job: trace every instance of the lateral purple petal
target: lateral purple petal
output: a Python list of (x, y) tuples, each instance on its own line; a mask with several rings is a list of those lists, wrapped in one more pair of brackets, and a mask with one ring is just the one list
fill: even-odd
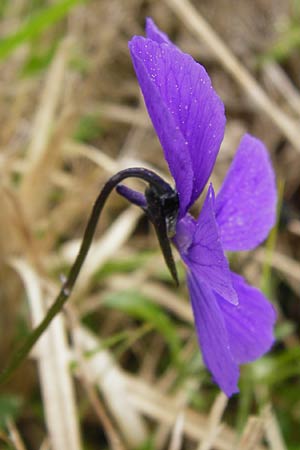
[(232, 251), (245, 250), (249, 250), (255, 247), (263, 241), (274, 224), (276, 217), (276, 190), (274, 172), (272, 168), (267, 150), (261, 141), (247, 134), (242, 139), (234, 159), (220, 191), (216, 198), (216, 216), (222, 242), (224, 249)]
[(184, 229), (177, 228), (176, 242), (179, 246), (180, 253), (187, 266), (194, 272), (201, 281), (206, 283), (215, 291), (229, 302), (234, 304), (238, 303), (237, 295), (232, 285), (231, 274), (228, 263), (223, 251), (216, 222), (214, 208), (214, 192), (212, 186), (210, 186), (200, 214), (194, 228), (194, 233), (192, 237), (190, 247), (179, 245), (183, 240), (182, 234), (185, 235), (185, 242), (187, 242), (187, 237), (191, 229), (191, 225)]
[(276, 314), (272, 305), (259, 290), (248, 285), (242, 277), (232, 272), (233, 285), (238, 295), (239, 300), (239, 304), (235, 306), (230, 304), (221, 297), (217, 295), (217, 302), (222, 312), (229, 339), (229, 344), (234, 358), (237, 363), (242, 364), (252, 361), (260, 357), (270, 349), (274, 341), (273, 330), (276, 319)]
[(185, 202), (188, 196), (187, 191), (191, 193), (188, 204), (185, 203), (185, 212), (201, 193), (211, 173), (224, 133), (225, 124), (224, 105), (212, 87), (210, 79), (203, 67), (194, 61), (192, 57), (182, 52), (172, 44), (162, 42), (151, 25), (149, 34), (157, 41), (140, 37), (133, 38), (129, 45), (135, 69), (148, 111), (163, 148), (171, 172), (175, 180), (179, 195), (184, 194)]
[(184, 260), (186, 260), (190, 248), (193, 243), (193, 239), (195, 231), (196, 225), (196, 221), (188, 212), (185, 217), (178, 221), (177, 223), (175, 236), (172, 241), (177, 248), (181, 255)]
[(224, 322), (220, 308), (212, 291), (206, 284), (201, 282), (195, 274), (192, 272), (188, 274), (187, 281), (194, 315), (195, 325), (199, 342), (202, 352), (204, 362), (213, 376), (214, 381), (217, 383), (227, 396), (230, 396), (238, 391), (238, 387), (239, 369), (232, 356), (230, 349), (227, 331)]
[[(191, 160), (185, 141), (174, 116), (163, 96), (168, 91), (167, 82), (167, 68), (170, 64), (169, 47), (164, 44), (160, 45), (151, 40), (140, 37), (135, 37), (129, 42), (129, 46), (135, 70), (145, 101), (147, 108), (155, 129), (162, 145), (169, 168), (175, 180), (180, 202), (180, 218), (184, 215), (190, 203), (192, 193), (193, 181), (193, 174)], [(170, 91), (168, 95), (173, 95)]]

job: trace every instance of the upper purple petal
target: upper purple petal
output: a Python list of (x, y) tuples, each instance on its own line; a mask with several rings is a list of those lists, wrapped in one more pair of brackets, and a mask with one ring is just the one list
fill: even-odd
[(164, 43), (168, 44), (172, 46), (174, 45), (169, 39), (167, 35), (159, 29), (151, 18), (147, 18), (146, 21), (146, 32), (147, 38), (148, 38), (159, 43)]
[(214, 206), (214, 194), (212, 186), (210, 186), (200, 214), (198, 220), (194, 221), (190, 218), (184, 218), (178, 224), (174, 241), (177, 246), (184, 261), (191, 271), (193, 271), (201, 281), (207, 284), (220, 295), (233, 304), (237, 304), (238, 300), (237, 295), (232, 285), (230, 269), (222, 248), (215, 217)]
[(217, 295), (218, 304), (222, 312), (229, 339), (229, 343), (231, 351), (236, 362), (240, 364), (246, 363), (254, 360), (260, 357), (270, 349), (274, 341), (273, 329), (276, 319), (276, 314), (272, 305), (259, 290), (248, 285), (242, 277), (232, 272), (233, 285), (238, 295), (239, 301), (238, 305), (232, 305)]
[(216, 198), (216, 216), (222, 242), (224, 249), (234, 251), (252, 249), (263, 241), (274, 224), (276, 217), (276, 191), (274, 171), (271, 165), (268, 153), (265, 147), (261, 141), (247, 134), (242, 139), (234, 159), (220, 191)]
[(228, 397), (239, 391), (237, 384), (239, 376), (239, 369), (231, 353), (227, 331), (220, 309), (215, 296), (209, 287), (198, 279), (197, 275), (191, 272), (187, 277), (191, 301), (193, 310), (196, 329), (200, 346), (202, 351), (204, 362), (212, 374), (214, 380)]
[(193, 181), (193, 174), (190, 155), (186, 148), (187, 145), (176, 121), (176, 118), (166, 103), (162, 93), (168, 91), (165, 65), (169, 65), (169, 47), (164, 44), (160, 45), (151, 40), (140, 37), (134, 37), (129, 43), (133, 63), (140, 86), (142, 90), (147, 108), (155, 129), (162, 145), (171, 172), (175, 180), (180, 202), (180, 216), (184, 215), (190, 203), (192, 193)]
[(224, 105), (212, 87), (211, 81), (204, 68), (194, 61), (192, 57), (182, 52), (174, 45), (166, 42), (166, 37), (150, 22), (147, 27), (147, 33), (153, 39), (147, 39), (140, 37), (135, 37), (130, 41), (129, 46), (134, 66), (150, 117), (161, 143), (171, 172), (175, 180), (181, 204), (181, 217), (201, 193), (211, 173), (224, 133), (225, 124)]

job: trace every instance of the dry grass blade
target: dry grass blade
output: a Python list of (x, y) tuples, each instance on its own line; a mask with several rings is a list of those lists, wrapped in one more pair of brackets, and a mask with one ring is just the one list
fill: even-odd
[(298, 220), (292, 220), (288, 226), (288, 230), (292, 233), (297, 234), (295, 235), (300, 236), (300, 221)]
[[(88, 381), (98, 386), (103, 396), (112, 416), (120, 429), (126, 441), (131, 448), (139, 447), (147, 438), (147, 429), (140, 413), (135, 406), (130, 403), (127, 391), (127, 383), (124, 378), (123, 373), (108, 350), (100, 350), (101, 343), (99, 339), (94, 337), (91, 333), (82, 327), (73, 327), (74, 340), (80, 352), (94, 352), (93, 356), (88, 356), (85, 360), (84, 364), (88, 377)], [(94, 351), (99, 348), (99, 351)]]
[(118, 163), (112, 159), (99, 149), (89, 145), (75, 142), (71, 140), (69, 140), (64, 143), (63, 150), (67, 153), (82, 156), (90, 160), (108, 172), (112, 174), (118, 171)]
[(15, 450), (26, 450), (26, 448), (21, 437), (17, 428), (15, 424), (12, 420), (7, 420), (7, 427), (9, 432), (10, 438), (15, 448)]
[(40, 450), (51, 450), (49, 439), (50, 438), (45, 438), (39, 449)]
[[(77, 373), (83, 386), (90, 403), (104, 428), (111, 448), (113, 450), (125, 450), (124, 446), (117, 430), (111, 420), (98, 396), (93, 384), (90, 379), (89, 374), (89, 368), (84, 358), (81, 343), (82, 342), (77, 340), (80, 339), (80, 335), (75, 331), (73, 334), (75, 345), (75, 350), (77, 366)], [(79, 324), (75, 315), (69, 307), (68, 310), (69, 316), (73, 330), (80, 329)]]
[(281, 95), (287, 102), (292, 110), (300, 117), (300, 95), (297, 89), (292, 83), (280, 65), (274, 62), (270, 62), (264, 66), (263, 70), (267, 83), (274, 87)]
[[(172, 183), (172, 179), (169, 175), (165, 173), (160, 170), (155, 166), (146, 161), (128, 156), (128, 154), (124, 155), (120, 155), (117, 161), (113, 159), (101, 150), (93, 146), (82, 143), (78, 143), (71, 140), (67, 140), (63, 145), (63, 150), (71, 155), (79, 155), (84, 157), (91, 161), (103, 169), (108, 173), (113, 174), (123, 169), (131, 167), (142, 167), (147, 168), (154, 171), (168, 182)], [(130, 182), (134, 185), (140, 182), (133, 180)]]
[(109, 440), (111, 450), (126, 450), (119, 436), (113, 426), (113, 425), (97, 395), (97, 394), (94, 388), (89, 382), (86, 374), (84, 369), (84, 365), (82, 362), (80, 365), (80, 378), (81, 380), (88, 398), (105, 430)]
[[(85, 363), (90, 382), (98, 384), (112, 415), (119, 426), (127, 442), (132, 446), (140, 445), (145, 439), (148, 434), (140, 414), (144, 414), (162, 425), (173, 426), (178, 418), (178, 405), (175, 398), (163, 395), (160, 391), (137, 378), (128, 376), (122, 371), (107, 350), (102, 350), (87, 358)], [(203, 440), (206, 436), (211, 420), (216, 423), (225, 404), (225, 399), (219, 397), (209, 421), (189, 408), (185, 411), (182, 425), (184, 434), (195, 441)], [(100, 346), (101, 342), (85, 329), (81, 327), (73, 330), (76, 334), (76, 344), (81, 346), (81, 351), (94, 351)], [(214, 445), (217, 450), (232, 450), (236, 439), (236, 434), (225, 425), (215, 440)], [(264, 446), (259, 445), (256, 450), (263, 450)]]
[[(39, 371), (39, 375), (47, 425), (53, 450), (81, 450), (79, 427), (77, 417), (74, 388), (68, 365), (69, 361), (69, 352), (67, 344), (63, 319), (61, 315), (56, 317), (41, 338), (37, 345), (37, 358)], [(28, 297), (32, 320), (34, 326), (40, 323), (45, 314), (45, 309), (46, 305), (43, 301), (42, 296), (42, 291), (38, 277), (29, 264), (23, 260), (15, 259), (10, 263), (17, 271), (20, 275), (24, 283)]]
[[(23, 180), (21, 190), (21, 195), (25, 205), (29, 208), (30, 215), (34, 216), (37, 206), (37, 192), (40, 197), (40, 189), (45, 183), (41, 181), (48, 177), (49, 169), (49, 152), (48, 143), (51, 129), (53, 125), (55, 113), (61, 96), (69, 46), (69, 41), (65, 39), (62, 43), (50, 67), (41, 97), (41, 100), (37, 110), (32, 131), (32, 140), (28, 150), (27, 161), (28, 165), (27, 172)], [(56, 157), (57, 150), (51, 152), (51, 160)], [(38, 190), (35, 188), (39, 186)]]
[[(135, 207), (129, 207), (119, 216), (102, 237), (93, 244), (90, 251), (77, 282), (76, 289), (77, 294), (83, 292), (89, 284), (92, 277), (99, 268), (110, 258), (114, 255), (127, 240), (133, 231), (142, 212)], [(71, 242), (64, 249), (63, 254), (66, 260), (71, 263), (75, 258), (77, 254), (79, 246), (79, 242)]]
[(270, 118), (273, 122), (282, 132), (296, 149), (300, 152), (300, 132), (296, 121), (285, 113), (269, 98), (265, 92), (248, 71), (238, 60), (217, 34), (188, 0), (165, 0), (165, 1), (197, 38), (204, 40), (212, 51), (216, 56), (224, 67), (241, 86), (252, 99), (260, 110)]
[(274, 414), (271, 409), (270, 407), (269, 409), (269, 413), (266, 421), (265, 422), (265, 435), (266, 439), (270, 446), (271, 450), (287, 450), (287, 446), (285, 444), (276, 418)]
[[(197, 389), (193, 386), (195, 381), (188, 378), (178, 387), (175, 390), (173, 384), (176, 378), (176, 370), (170, 368), (159, 380), (156, 386), (157, 391), (168, 392), (171, 388), (172, 392), (172, 401), (175, 414), (174, 424), (170, 425), (165, 423), (160, 424), (158, 427), (155, 439), (155, 448), (160, 449), (165, 449), (170, 433), (172, 433), (170, 445), (179, 445), (179, 437), (182, 442), (184, 435), (185, 411), (191, 399), (191, 391)], [(179, 419), (184, 412), (184, 420), (178, 422)]]
[(220, 424), (221, 419), (228, 402), (228, 399), (225, 394), (221, 392), (217, 397), (212, 407), (208, 418), (209, 422), (208, 430), (206, 435), (202, 442), (199, 445), (198, 450), (211, 450), (217, 437), (220, 432), (222, 427)]
[(169, 450), (180, 450), (183, 440), (183, 434), (185, 417), (183, 412), (180, 412), (176, 420), (175, 426), (174, 426), (170, 444), (169, 446)]
[(32, 140), (28, 149), (27, 158), (29, 166), (28, 170), (34, 170), (34, 167), (43, 156), (43, 153), (46, 147), (58, 104), (60, 99), (63, 86), (63, 79), (65, 74), (68, 51), (70, 42), (66, 40), (61, 43), (61, 45), (50, 67), (41, 96), (41, 100), (37, 110), (32, 130)]
[(150, 298), (155, 302), (170, 311), (181, 319), (189, 323), (193, 323), (193, 317), (190, 304), (181, 300), (174, 292), (160, 284), (148, 281), (140, 277), (136, 274), (130, 278), (123, 276), (113, 276), (108, 282), (108, 286), (115, 291), (117, 290), (132, 289), (138, 289), (141, 294), (148, 298)]
[[(128, 377), (127, 380), (128, 393), (131, 403), (141, 412), (152, 419), (160, 423), (172, 425), (175, 421), (177, 416), (177, 407), (172, 397), (163, 394), (153, 387), (134, 377)], [(196, 442), (202, 441), (206, 437), (208, 426), (208, 420), (203, 416), (197, 413), (188, 407), (185, 412), (184, 434)], [(234, 450), (237, 438), (237, 434), (225, 425), (215, 440), (214, 447), (217, 450)], [(258, 444), (255, 450), (265, 450), (266, 447)]]
[(263, 437), (264, 431), (264, 419), (261, 417), (249, 417), (248, 419), (243, 433), (235, 450), (256, 450), (258, 447)]
[(101, 102), (103, 103), (89, 105), (87, 112), (101, 115), (105, 117), (113, 120), (117, 122), (126, 123), (140, 127), (147, 128), (150, 126), (150, 122), (147, 116), (144, 108), (139, 110), (129, 107), (122, 105), (107, 103)]
[(272, 258), (268, 258), (268, 252), (264, 248), (260, 248), (254, 252), (254, 258), (261, 263), (264, 264), (268, 261), (270, 265), (274, 268), (278, 270), (287, 276), (292, 278), (299, 283), (300, 279), (300, 262), (296, 261), (288, 256), (278, 252), (272, 252)]

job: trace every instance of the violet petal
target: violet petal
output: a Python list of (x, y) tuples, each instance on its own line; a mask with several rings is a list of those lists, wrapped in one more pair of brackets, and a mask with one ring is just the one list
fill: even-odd
[(157, 42), (158, 43), (165, 43), (170, 45), (174, 45), (169, 39), (167, 35), (158, 28), (152, 19), (153, 18), (147, 18), (146, 21), (146, 32), (147, 38)]
[(171, 172), (175, 181), (180, 203), (180, 217), (184, 215), (190, 203), (193, 183), (193, 174), (190, 155), (186, 147), (185, 141), (174, 116), (165, 101), (161, 91), (168, 91), (165, 68), (169, 63), (169, 47), (164, 44), (162, 46), (151, 40), (140, 37), (134, 37), (129, 43), (132, 58), (137, 77), (143, 94), (148, 111), (162, 146)]
[(196, 222), (194, 218), (188, 213), (180, 220), (177, 223), (175, 236), (172, 241), (179, 251), (182, 257), (183, 258), (187, 257), (189, 249), (193, 242), (193, 238), (195, 231), (196, 226)]
[(123, 196), (125, 198), (131, 203), (143, 208), (147, 206), (147, 202), (145, 196), (139, 192), (127, 187), (127, 186), (121, 184), (116, 187), (116, 191), (117, 191), (119, 195)]
[(217, 295), (217, 302), (222, 312), (229, 339), (229, 343), (233, 356), (237, 363), (242, 364), (252, 361), (260, 357), (270, 349), (274, 341), (273, 329), (276, 319), (276, 314), (272, 305), (259, 290), (248, 285), (242, 277), (232, 272), (233, 285), (238, 295), (239, 300), (239, 304), (235, 306), (230, 304), (221, 297)]
[(275, 222), (276, 216), (276, 190), (274, 172), (272, 168), (267, 150), (261, 141), (247, 134), (242, 139), (234, 159), (220, 191), (216, 198), (216, 216), (222, 242), (224, 249), (232, 251), (247, 250), (254, 248), (266, 238), (268, 233)]
[(237, 384), (239, 376), (239, 369), (233, 358), (230, 350), (227, 332), (220, 308), (212, 291), (206, 284), (201, 282), (192, 271), (187, 278), (191, 301), (194, 315), (195, 325), (199, 342), (202, 352), (204, 362), (212, 374), (214, 380), (228, 397), (239, 391)]
[(201, 193), (211, 173), (224, 133), (225, 124), (224, 105), (212, 87), (210, 79), (203, 67), (194, 61), (192, 57), (182, 52), (174, 44), (160, 43), (140, 37), (134, 37), (129, 43), (132, 59), (149, 114), (161, 143), (171, 172), (175, 180), (181, 203), (181, 217)]
[(200, 214), (196, 224), (194, 233), (190, 247), (184, 252), (179, 248), (182, 257), (188, 267), (195, 272), (201, 281), (206, 283), (215, 291), (229, 302), (234, 304), (238, 303), (237, 295), (232, 285), (231, 274), (226, 256), (224, 254), (219, 235), (214, 210), (214, 192), (212, 186), (210, 186)]

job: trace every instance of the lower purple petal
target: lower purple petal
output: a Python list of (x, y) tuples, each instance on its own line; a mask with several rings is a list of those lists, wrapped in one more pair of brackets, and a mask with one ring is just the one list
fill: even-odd
[(195, 274), (190, 272), (187, 277), (188, 284), (193, 311), (196, 329), (200, 346), (202, 351), (204, 361), (212, 375), (214, 380), (228, 397), (237, 392), (238, 388), (239, 369), (232, 355), (230, 348), (227, 330), (223, 319), (221, 310), (213, 292), (205, 283), (201, 282)]
[[(200, 280), (210, 286), (215, 291), (231, 303), (238, 304), (238, 299), (236, 293), (232, 285), (231, 275), (227, 259), (224, 254), (220, 239), (214, 211), (214, 192), (212, 186), (210, 186), (199, 217), (195, 223), (191, 246), (186, 250), (186, 254), (179, 248), (182, 257), (189, 268), (197, 275)], [(188, 234), (189, 229), (185, 230)]]
[(259, 290), (248, 285), (242, 277), (232, 272), (233, 285), (238, 295), (239, 301), (239, 305), (231, 305), (221, 297), (217, 295), (217, 302), (222, 312), (229, 340), (229, 343), (233, 356), (237, 363), (242, 364), (252, 361), (260, 357), (270, 349), (274, 341), (273, 330), (276, 318), (276, 314), (272, 305)]

